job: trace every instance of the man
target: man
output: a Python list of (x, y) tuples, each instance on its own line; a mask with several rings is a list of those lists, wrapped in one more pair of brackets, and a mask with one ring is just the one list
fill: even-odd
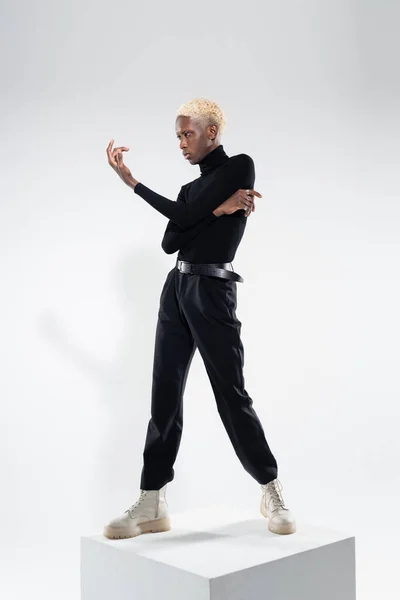
[(263, 197), (253, 189), (255, 174), (253, 159), (245, 153), (229, 157), (220, 142), (226, 121), (221, 109), (215, 102), (202, 98), (196, 98), (178, 109), (175, 125), (179, 146), (186, 160), (200, 167), (200, 177), (182, 186), (176, 201), (166, 199), (135, 179), (123, 161), (123, 153), (128, 147), (112, 148), (114, 140), (107, 147), (108, 162), (126, 184), (158, 211), (169, 219), (162, 242), (162, 249), (169, 254), (179, 251), (176, 264), (168, 274), (161, 293), (156, 333), (153, 372), (151, 413), (143, 455), (144, 461), (141, 477), (140, 497), (123, 515), (112, 520), (103, 530), (107, 538), (128, 538), (147, 532), (167, 531), (171, 528), (166, 499), (166, 484), (174, 479), (173, 467), (180, 444), (183, 422), (183, 397), (188, 373), (194, 353), (197, 347), (204, 362), (215, 397), (219, 413), (237, 455), (243, 466), (262, 487), (261, 512), (268, 520), (269, 531), (280, 534), (295, 533), (296, 524), (281, 495), (282, 487), (277, 478), (277, 463), (267, 443), (261, 423), (252, 406), (253, 402), (244, 387), (243, 369), (244, 355), (240, 336), (241, 324), (236, 315), (236, 283), (244, 280), (230, 268), (245, 229), (247, 218), (254, 210), (254, 196)]

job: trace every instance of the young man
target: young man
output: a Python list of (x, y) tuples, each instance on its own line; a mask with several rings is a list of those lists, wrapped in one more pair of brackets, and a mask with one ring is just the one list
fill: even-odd
[(107, 538), (128, 538), (147, 532), (168, 531), (170, 527), (166, 497), (166, 484), (174, 479), (173, 465), (177, 457), (183, 426), (183, 397), (188, 373), (195, 350), (199, 349), (214, 393), (219, 413), (236, 453), (244, 468), (260, 485), (262, 490), (261, 513), (268, 518), (269, 530), (280, 535), (296, 532), (296, 524), (281, 495), (282, 486), (277, 478), (277, 463), (267, 443), (261, 423), (252, 406), (253, 402), (244, 387), (243, 369), (244, 355), (240, 336), (241, 324), (236, 315), (237, 299), (237, 283), (244, 280), (230, 268), (245, 229), (247, 218), (254, 210), (254, 196), (263, 197), (254, 190), (255, 173), (253, 160), (246, 153), (228, 157), (221, 143), (221, 136), (226, 123), (223, 112), (215, 102), (202, 98), (197, 98), (180, 107), (177, 113), (175, 127), (180, 149), (186, 160), (200, 167), (200, 176), (181, 187), (176, 202), (164, 198), (136, 180), (124, 163), (122, 152), (130, 150), (126, 146), (112, 149), (113, 139), (107, 147), (108, 162), (126, 184), (158, 211), (169, 219), (162, 242), (162, 249), (169, 254), (179, 251), (176, 264), (168, 274), (161, 293), (156, 333), (153, 372), (151, 413), (143, 455), (144, 461), (141, 477), (140, 497), (123, 515), (112, 520), (103, 530)]

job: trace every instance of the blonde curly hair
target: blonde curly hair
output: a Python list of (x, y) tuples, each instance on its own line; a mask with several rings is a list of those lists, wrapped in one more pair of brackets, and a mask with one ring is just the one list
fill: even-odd
[(225, 128), (227, 122), (224, 113), (218, 104), (211, 100), (204, 98), (195, 98), (181, 105), (176, 113), (176, 119), (180, 116), (189, 117), (195, 119), (204, 119), (207, 125), (217, 125), (219, 134), (222, 134)]

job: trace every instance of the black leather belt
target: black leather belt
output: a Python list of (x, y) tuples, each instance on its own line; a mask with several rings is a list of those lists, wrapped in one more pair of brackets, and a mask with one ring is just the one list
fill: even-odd
[(230, 263), (206, 263), (208, 264), (193, 263), (177, 259), (176, 267), (180, 272), (188, 274), (195, 274), (206, 275), (228, 279), (239, 282), (244, 282), (243, 278), (237, 273), (227, 268), (232, 264)]

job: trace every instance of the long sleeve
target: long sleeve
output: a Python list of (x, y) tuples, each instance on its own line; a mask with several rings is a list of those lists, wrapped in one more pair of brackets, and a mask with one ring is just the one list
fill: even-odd
[[(217, 219), (219, 218), (211, 212), (210, 214), (190, 228), (182, 228), (171, 220), (168, 222), (162, 241), (161, 246), (165, 253), (172, 254), (183, 248), (191, 241), (206, 227)], [(185, 203), (184, 199), (183, 186), (180, 191), (177, 200), (178, 203)]]
[(254, 180), (254, 163), (251, 157), (245, 154), (240, 154), (230, 158), (228, 162), (220, 167), (214, 178), (188, 203), (173, 201), (162, 196), (153, 191), (140, 182), (136, 184), (134, 191), (158, 211), (179, 226), (186, 229), (194, 225), (206, 217), (235, 192), (247, 183), (243, 182)]
[(182, 249), (200, 233), (204, 228), (208, 226), (218, 218), (211, 212), (209, 215), (195, 225), (187, 229), (182, 228), (170, 220), (165, 231), (162, 243), (162, 249), (168, 254), (172, 254)]

